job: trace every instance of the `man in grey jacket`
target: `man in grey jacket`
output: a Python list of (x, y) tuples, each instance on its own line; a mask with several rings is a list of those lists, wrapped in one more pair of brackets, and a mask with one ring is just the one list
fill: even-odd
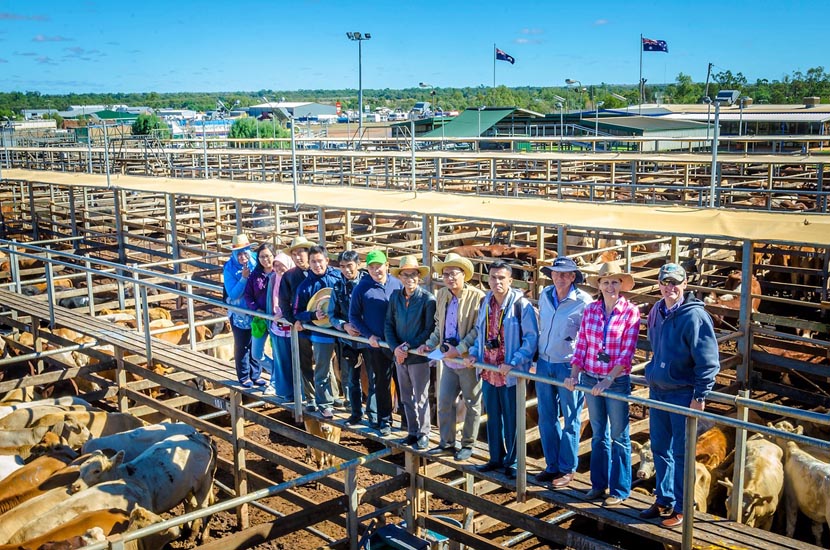
[[(570, 363), (585, 307), (592, 301), (591, 296), (575, 286), (583, 282), (583, 276), (572, 258), (558, 257), (551, 266), (542, 267), (542, 272), (552, 279), (553, 283), (542, 291), (538, 302), (540, 314), (540, 326), (539, 353), (536, 374), (562, 383), (570, 374)], [(577, 454), (580, 429), (580, 416), (584, 402), (584, 397), (581, 391), (571, 391), (564, 387), (539, 382), (536, 386), (537, 392), (540, 436), (547, 467), (534, 478), (540, 482), (550, 482), (557, 488), (566, 487), (572, 481), (578, 462)], [(563, 416), (564, 426), (560, 423), (559, 416)]]

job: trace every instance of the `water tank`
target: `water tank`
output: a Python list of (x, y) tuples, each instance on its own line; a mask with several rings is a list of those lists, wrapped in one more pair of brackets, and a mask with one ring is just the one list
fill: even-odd
[(820, 97), (818, 96), (810, 96), (808, 97), (804, 97), (803, 100), (805, 107), (814, 107), (819, 104), (820, 104)]

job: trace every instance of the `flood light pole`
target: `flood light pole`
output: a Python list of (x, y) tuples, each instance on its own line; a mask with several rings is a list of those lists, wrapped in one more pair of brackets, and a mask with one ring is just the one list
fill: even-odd
[(350, 32), (346, 33), (348, 39), (354, 41), (358, 41), (359, 59), (359, 94), (358, 98), (359, 106), (359, 135), (362, 136), (363, 114), (363, 101), (362, 78), (362, 41), (371, 39), (371, 33)]

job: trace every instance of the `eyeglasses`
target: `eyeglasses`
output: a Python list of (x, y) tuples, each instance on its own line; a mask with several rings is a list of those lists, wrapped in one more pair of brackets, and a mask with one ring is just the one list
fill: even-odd
[(400, 278), (410, 279), (414, 279), (419, 278), (420, 274), (419, 272), (400, 272), (399, 275)]
[(462, 274), (463, 272), (459, 270), (452, 270), (450, 271), (444, 271), (442, 274), (442, 278), (449, 279), (455, 278)]
[(659, 285), (664, 286), (678, 286), (680, 285), (684, 283), (682, 282), (678, 282), (671, 280), (665, 279), (659, 281)]

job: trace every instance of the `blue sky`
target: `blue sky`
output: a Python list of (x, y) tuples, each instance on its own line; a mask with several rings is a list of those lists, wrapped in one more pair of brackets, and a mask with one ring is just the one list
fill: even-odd
[(775, 79), (827, 63), (824, 25), (830, 12), (830, 3), (793, 1), (603, 1), (583, 2), (551, 0), (408, 1), (352, 0), (233, 0), (229, 2), (166, 1), (0, 0), (0, 91), (38, 91), (42, 93), (107, 92), (237, 91), (357, 88), (358, 46), (346, 38), (346, 31), (370, 32), (373, 39), (363, 42), (363, 88), (409, 88), (423, 81), (438, 87), (493, 85), (493, 44), (516, 58), (516, 64), (497, 62), (495, 83), (510, 86), (562, 86), (567, 77), (589, 84), (638, 82), (639, 35), (667, 41), (670, 53), (644, 53), (644, 76), (651, 83), (672, 82), (680, 71), (699, 81), (705, 80), (707, 63), (715, 63), (715, 70), (741, 71), (751, 81), (761, 78)]

